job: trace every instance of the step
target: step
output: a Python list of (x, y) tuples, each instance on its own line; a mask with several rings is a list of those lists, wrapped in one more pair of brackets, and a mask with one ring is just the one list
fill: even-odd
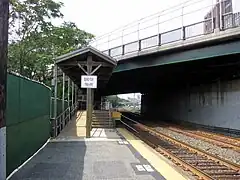
[(92, 122), (92, 124), (113, 124), (113, 122), (109, 122), (111, 121), (107, 122)]
[(92, 117), (92, 119), (112, 119), (108, 116), (104, 116), (106, 117)]
[(105, 124), (109, 123), (108, 124), (114, 123), (111, 121), (92, 121), (92, 123)]
[(106, 117), (92, 117), (92, 119), (110, 119), (112, 118)]
[(108, 112), (93, 112), (93, 114), (111, 114)]
[(92, 119), (92, 121), (113, 121), (110, 119)]
[(92, 125), (92, 128), (114, 128), (114, 126), (108, 126), (96, 125)]
[(93, 113), (92, 117), (110, 117), (110, 115), (106, 114), (98, 115), (94, 115)]
[(104, 124), (109, 123), (114, 123), (111, 121), (92, 121), (92, 123), (100, 123)]

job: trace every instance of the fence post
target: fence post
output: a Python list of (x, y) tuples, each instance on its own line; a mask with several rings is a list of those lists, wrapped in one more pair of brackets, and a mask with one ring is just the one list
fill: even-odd
[(158, 46), (161, 46), (161, 34), (158, 34)]
[(71, 116), (70, 115), (71, 110), (70, 109), (70, 79), (68, 76), (68, 119), (69, 117), (68, 121), (70, 121)]
[(75, 91), (75, 108), (74, 106), (75, 110), (74, 109), (75, 113), (77, 110), (78, 100), (78, 96), (77, 98), (78, 92), (77, 94), (78, 88), (76, 84)]
[(58, 131), (57, 115), (57, 95), (58, 89), (57, 91), (58, 87), (57, 85), (58, 81), (58, 77), (57, 66), (55, 63), (54, 68), (54, 136), (56, 137), (58, 134), (57, 130)]
[(224, 29), (223, 24), (223, 8), (222, 10), (223, 6), (222, 5), (223, 1), (220, 1), (219, 4), (219, 23), (220, 27), (219, 30), (223, 30)]
[[(71, 88), (72, 92), (72, 96), (71, 101), (72, 101), (71, 106), (72, 107), (71, 110), (71, 114), (73, 112), (74, 108), (74, 82), (72, 80), (72, 87)], [(73, 114), (70, 115), (73, 116)]]
[(184, 25), (182, 28), (182, 40), (185, 40), (186, 38), (186, 27)]
[(62, 79), (63, 77), (62, 84), (63, 82), (62, 93), (62, 113), (61, 124), (61, 128), (62, 130), (65, 125), (65, 100), (64, 102), (65, 98), (65, 74), (63, 71), (63, 75)]

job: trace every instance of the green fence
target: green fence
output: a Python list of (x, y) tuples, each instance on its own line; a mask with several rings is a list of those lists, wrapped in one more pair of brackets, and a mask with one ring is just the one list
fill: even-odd
[(50, 89), (42, 84), (38, 83), (16, 75), (8, 74), (7, 93), (7, 174), (9, 174), (16, 168), (37, 151), (46, 141), (50, 135), (50, 99), (51, 93)]

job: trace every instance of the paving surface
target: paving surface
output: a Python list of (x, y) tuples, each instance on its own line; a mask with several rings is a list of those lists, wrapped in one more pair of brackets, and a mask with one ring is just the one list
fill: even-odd
[[(97, 133), (98, 130), (93, 129), (92, 135), (96, 136), (89, 139), (82, 139), (78, 141), (72, 140), (68, 137), (68, 141), (58, 139), (58, 141), (50, 141), (45, 148), (44, 148), (24, 166), (9, 179), (14, 180), (46, 180), (44, 179), (53, 180), (126, 180), (159, 180), (164, 179), (124, 138), (114, 129), (110, 130), (99, 130), (100, 133)], [(102, 135), (106, 137), (99, 141), (97, 137)]]
[(80, 110), (77, 114), (77, 116), (70, 121), (57, 138), (60, 139), (64, 138), (68, 139), (75, 138), (84, 138), (86, 135), (86, 111), (82, 111), (81, 113)]

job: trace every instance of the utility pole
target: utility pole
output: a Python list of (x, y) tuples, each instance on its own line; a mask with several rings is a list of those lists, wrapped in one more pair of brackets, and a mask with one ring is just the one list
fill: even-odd
[(6, 110), (6, 96), (7, 76), (7, 58), (8, 38), (8, 22), (9, 4), (9, 0), (0, 0), (0, 180), (5, 180), (6, 178), (6, 114), (5, 116)]

